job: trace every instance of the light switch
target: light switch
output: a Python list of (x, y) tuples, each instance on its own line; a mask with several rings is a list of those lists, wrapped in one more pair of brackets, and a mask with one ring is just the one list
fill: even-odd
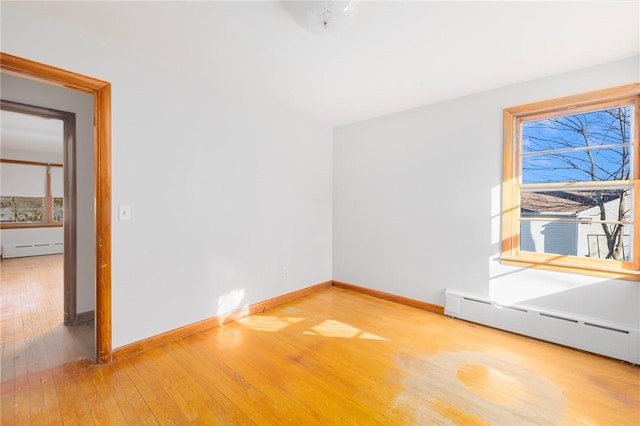
[(119, 220), (122, 221), (127, 221), (131, 220), (131, 207), (127, 205), (120, 205), (119, 208)]

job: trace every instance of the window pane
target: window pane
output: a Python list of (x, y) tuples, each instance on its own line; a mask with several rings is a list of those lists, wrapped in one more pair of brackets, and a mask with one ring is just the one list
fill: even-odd
[(606, 145), (625, 144), (630, 144), (632, 105), (572, 115), (559, 116), (547, 119), (525, 122), (522, 126), (522, 152), (525, 153), (576, 148), (595, 147)]
[[(520, 250), (544, 253), (621, 260), (629, 260), (632, 255), (630, 246), (633, 224), (619, 222), (632, 222), (632, 210), (631, 188), (621, 190), (561, 191), (522, 192), (521, 201)], [(612, 223), (602, 223), (597, 221), (608, 221)]]
[(586, 255), (588, 257), (607, 259), (616, 259), (630, 261), (631, 259), (631, 239), (629, 226), (624, 226), (622, 240), (619, 249), (621, 253), (617, 254), (618, 249), (616, 245), (612, 247), (609, 246), (609, 240), (605, 234), (601, 233), (596, 233), (587, 235), (588, 251)]
[(618, 147), (614, 148), (598, 148), (581, 151), (559, 152), (522, 156), (522, 183), (528, 184), (533, 183), (567, 182), (584, 181), (612, 181), (629, 179), (630, 173), (630, 147)]
[[(632, 260), (631, 237), (631, 225), (583, 224), (578, 222), (530, 221), (522, 220), (521, 227), (520, 251), (525, 251), (543, 253), (628, 261)], [(606, 225), (609, 235), (603, 229)]]
[(583, 221), (594, 220), (619, 221), (630, 221), (632, 208), (631, 188), (624, 189), (583, 190), (561, 191), (547, 191), (525, 192), (521, 193), (521, 214), (523, 218), (549, 215), (553, 216), (558, 215), (579, 219)]
[(549, 218), (549, 221), (521, 221), (520, 235), (520, 250), (543, 253), (578, 256), (578, 222), (560, 222), (554, 221)]
[(0, 222), (37, 223), (43, 221), (44, 203), (44, 197), (18, 197), (2, 196), (0, 199)]
[(57, 197), (53, 199), (53, 221), (56, 222), (62, 222), (63, 220), (64, 206), (62, 197)]

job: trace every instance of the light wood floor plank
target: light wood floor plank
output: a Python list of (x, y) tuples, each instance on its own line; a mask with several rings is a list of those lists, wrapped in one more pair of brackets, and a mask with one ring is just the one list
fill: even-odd
[(300, 411), (292, 412), (289, 401), (286, 396), (274, 390), (267, 393), (263, 392), (245, 376), (248, 370), (250, 375), (249, 367), (241, 360), (225, 355), (225, 349), (217, 340), (223, 329), (214, 329), (200, 334), (187, 341), (183, 340), (179, 342), (182, 346), (182, 354), (188, 362), (185, 367), (190, 375), (203, 387), (215, 387), (236, 406), (243, 411), (250, 421), (258, 425), (267, 424), (276, 424), (279, 419), (287, 418), (291, 423), (304, 417)]
[(62, 417), (58, 403), (58, 397), (54, 379), (44, 379), (41, 383), (43, 398), (43, 403), (46, 420), (45, 424), (49, 424), (53, 425), (58, 424), (62, 424)]
[(103, 374), (112, 392), (123, 415), (127, 421), (126, 424), (155, 425), (158, 421), (150, 408), (145, 401), (136, 385), (131, 379), (127, 373), (128, 370), (133, 368), (128, 358), (114, 362), (109, 365), (97, 367)]
[[(265, 347), (258, 352), (248, 353), (253, 350), (253, 344), (249, 347), (240, 343), (236, 335), (231, 336), (223, 330), (219, 335), (223, 344), (221, 359), (226, 363), (234, 367), (241, 379), (249, 383), (276, 404), (276, 409), (280, 415), (290, 419), (294, 422), (303, 424), (316, 423), (326, 423), (327, 404), (329, 400), (325, 397), (327, 392), (326, 385), (316, 377), (307, 377), (304, 386), (299, 386), (296, 392), (291, 392), (293, 383), (300, 384), (300, 380), (303, 375), (302, 370), (291, 363), (280, 364), (274, 365), (274, 359), (268, 354), (274, 347)], [(334, 414), (335, 420), (347, 425), (353, 422), (345, 421), (341, 409), (337, 409)], [(358, 408), (354, 406), (354, 414), (358, 413)]]
[(2, 365), (0, 379), (4, 389), (9, 382), (13, 386), (24, 383), (35, 383), (44, 378), (55, 368), (70, 362), (92, 358), (94, 351), (93, 323), (84, 323), (77, 326), (68, 327), (63, 325), (63, 255), (48, 255), (2, 260), (0, 272), (0, 349)]
[[(190, 421), (201, 421), (207, 424), (233, 424), (239, 425), (252, 423), (248, 417), (214, 386), (203, 387), (187, 369), (187, 361), (180, 357), (181, 353), (178, 345), (172, 346), (172, 350), (167, 351), (159, 349), (152, 351), (157, 353), (157, 357), (153, 361), (160, 368), (166, 372), (166, 377), (171, 378), (173, 392), (179, 394), (183, 403), (183, 411), (187, 412)], [(206, 365), (199, 365), (198, 375), (206, 374)], [(202, 407), (209, 407), (203, 411)]]
[[(366, 348), (362, 348), (366, 356), (361, 359), (360, 369), (354, 369), (348, 378), (338, 373), (344, 364), (337, 362), (324, 345), (319, 342), (317, 337), (303, 335), (296, 339), (288, 339), (284, 335), (261, 333), (253, 333), (251, 337), (252, 343), (260, 346), (263, 350), (258, 352), (239, 349), (233, 352), (234, 355), (245, 360), (247, 364), (261, 366), (260, 371), (270, 386), (277, 384), (290, 394), (298, 395), (303, 405), (322, 394), (322, 400), (333, 401), (333, 396), (337, 396), (344, 401), (338, 408), (334, 407), (332, 416), (342, 416), (342, 422), (360, 424), (365, 420), (370, 424), (388, 424), (390, 419), (382, 415), (375, 408), (384, 396), (378, 392), (371, 392), (365, 405), (359, 398), (352, 397), (366, 392), (367, 389), (379, 389), (375, 378), (377, 373), (384, 374), (372, 367), (371, 353)], [(244, 325), (232, 324), (225, 325), (227, 331), (241, 335)], [(290, 389), (299, 381), (290, 379), (293, 377), (306, 378), (307, 386), (301, 389)], [(252, 324), (252, 320), (248, 319), (242, 324)], [(259, 322), (259, 327), (263, 327), (263, 323)], [(321, 408), (314, 405), (312, 409)], [(299, 323), (295, 325), (307, 327)], [(368, 373), (361, 373), (365, 369)], [(386, 411), (386, 415), (392, 414)]]
[(93, 412), (103, 410), (101, 406), (93, 407), (89, 406), (82, 391), (82, 386), (80, 382), (81, 378), (74, 374), (56, 378), (55, 382), (58, 398), (58, 402), (62, 419), (65, 424), (74, 425), (89, 425), (94, 423), (92, 414)]

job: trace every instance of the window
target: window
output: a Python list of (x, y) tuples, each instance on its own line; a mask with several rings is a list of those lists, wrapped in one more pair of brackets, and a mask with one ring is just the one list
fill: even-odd
[(0, 224), (3, 228), (20, 227), (55, 226), (62, 225), (64, 208), (63, 193), (63, 178), (62, 165), (16, 160), (1, 160), (0, 207)]
[(603, 274), (607, 276), (640, 280), (640, 230), (637, 223), (640, 212), (640, 163), (638, 155), (640, 100), (640, 83), (612, 89), (504, 109), (504, 129), (502, 262), (569, 271)]

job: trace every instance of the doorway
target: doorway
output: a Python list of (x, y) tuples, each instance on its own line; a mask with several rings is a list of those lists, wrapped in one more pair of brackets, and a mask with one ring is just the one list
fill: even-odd
[(94, 171), (95, 241), (95, 323), (96, 363), (106, 363), (111, 361), (111, 87), (110, 83), (90, 77), (0, 52), (0, 72), (88, 93), (93, 96), (94, 112), (94, 160), (93, 167)]
[[(29, 229), (31, 234), (15, 245), (3, 245), (3, 248), (10, 247), (15, 251), (14, 257), (52, 254), (60, 252), (59, 240), (60, 236), (53, 233), (59, 227), (63, 227), (63, 314), (64, 325), (72, 325), (93, 319), (92, 310), (78, 316), (76, 266), (77, 259), (76, 184), (76, 117), (74, 113), (0, 99), (0, 109), (2, 113), (3, 141), (3, 151), (10, 149), (17, 153), (11, 159), (5, 158), (0, 159), (5, 169), (11, 167), (15, 174), (12, 179), (3, 177), (3, 183), (20, 182), (27, 183), (32, 180), (24, 178), (36, 174), (33, 180), (34, 189), (26, 188), (28, 192), (34, 192), (41, 197), (21, 197), (17, 193), (12, 197), (15, 213), (12, 218), (3, 219), (3, 227), (14, 229), (16, 233)], [(43, 205), (34, 209), (23, 207), (19, 210), (15, 200), (32, 199)], [(33, 235), (42, 230), (50, 231), (48, 236)], [(38, 174), (44, 180), (44, 186), (38, 180)], [(24, 212), (18, 217), (18, 211)]]

